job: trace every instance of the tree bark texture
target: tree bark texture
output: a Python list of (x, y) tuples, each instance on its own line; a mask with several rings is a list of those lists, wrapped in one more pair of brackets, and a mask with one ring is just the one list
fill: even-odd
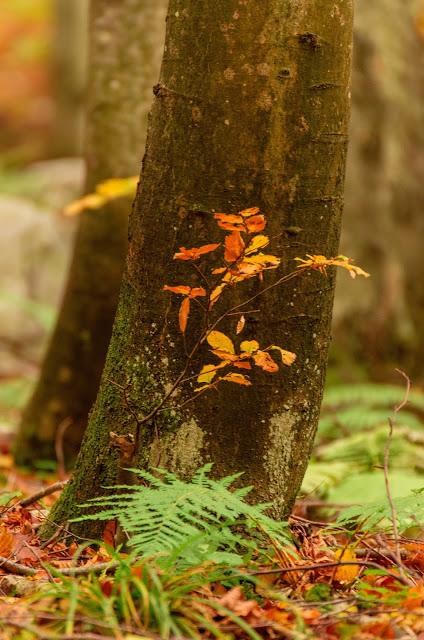
[[(127, 246), (127, 222), (130, 203), (127, 198), (110, 204), (99, 211), (83, 213), (77, 234), (73, 258), (64, 297), (55, 329), (43, 365), (39, 381), (24, 413), (15, 449), (18, 463), (31, 463), (34, 459), (55, 457), (55, 442), (60, 427), (66, 457), (69, 461), (78, 451), (90, 408), (95, 398), (113, 325)], [(85, 154), (87, 168), (86, 191), (91, 192), (98, 183), (110, 177), (124, 177), (138, 173), (144, 147), (148, 113), (152, 100), (152, 88), (158, 77), (165, 33), (166, 0), (93, 0), (90, 24), (90, 82)]]
[(340, 279), (335, 309), (335, 337), (332, 360), (344, 379), (364, 378), (393, 379), (393, 369), (400, 366), (409, 372), (414, 379), (423, 380), (424, 335), (422, 329), (424, 321), (424, 289), (422, 285), (424, 221), (422, 213), (423, 201), (424, 158), (422, 151), (424, 144), (424, 38), (417, 19), (424, 14), (424, 3), (420, 0), (383, 0), (376, 2), (357, 0), (356, 4), (352, 115), (342, 250), (355, 258), (373, 276), (367, 282), (353, 283)]
[[(197, 246), (219, 238), (212, 211), (236, 212), (246, 207), (259, 206), (268, 218), (267, 233), (274, 238), (273, 251), (283, 257), (286, 271), (294, 269), (293, 257), (307, 253), (337, 253), (341, 220), (348, 119), (352, 8), (350, 0), (171, 0), (163, 65), (152, 112), (140, 186), (130, 221), (130, 243), (119, 308), (100, 390), (79, 457), (74, 478), (54, 510), (52, 519), (67, 521), (78, 505), (117, 480), (118, 453), (111, 450), (109, 432), (135, 435), (138, 422), (156, 405), (181, 371), (186, 359), (176, 320), (179, 301), (161, 290), (164, 284), (196, 284), (186, 265), (171, 260), (175, 248)], [(257, 338), (261, 344), (277, 344), (298, 353), (296, 365), (275, 376), (257, 374), (250, 389), (226, 384), (179, 409), (180, 404), (193, 395), (194, 381), (179, 389), (173, 400), (175, 406), (157, 414), (154, 420), (141, 426), (136, 463), (142, 467), (164, 466), (187, 478), (202, 463), (213, 460), (216, 475), (244, 470), (243, 483), (254, 485), (256, 499), (273, 501), (275, 515), (284, 515), (293, 503), (309, 457), (319, 413), (329, 339), (334, 280), (313, 274), (283, 289), (274, 288), (259, 301), (263, 312), (248, 323), (242, 339)], [(243, 284), (230, 295), (232, 304), (258, 291), (258, 284)], [(194, 312), (187, 332), (187, 347), (191, 349), (202, 320)], [(193, 376), (207, 360), (206, 348), (187, 373)], [(303, 229), (293, 240), (283, 230), (294, 225)], [(219, 327), (227, 333), (234, 332), (233, 321)]]

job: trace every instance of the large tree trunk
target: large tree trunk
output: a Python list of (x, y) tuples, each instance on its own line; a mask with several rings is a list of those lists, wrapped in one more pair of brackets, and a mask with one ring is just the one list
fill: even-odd
[[(96, 394), (114, 319), (127, 246), (127, 220), (130, 202), (126, 199), (109, 205), (98, 212), (87, 212), (82, 215), (66, 289), (55, 330), (51, 340), (36, 389), (24, 413), (15, 449), (17, 462), (30, 463), (35, 459), (55, 457), (55, 441), (58, 429), (67, 426), (64, 436), (65, 454), (68, 460), (78, 452), (88, 413)], [(86, 189), (90, 191), (103, 179), (137, 174), (142, 156), (148, 115), (152, 99), (152, 87), (158, 77), (165, 29), (166, 0), (94, 0), (92, 4), (90, 31), (90, 77), (86, 155), (87, 172)]]
[(350, 282), (340, 282), (335, 310), (335, 340), (332, 357), (340, 375), (346, 379), (368, 376), (386, 380), (397, 366), (403, 367), (414, 377), (423, 379), (424, 334), (422, 330), (424, 319), (424, 289), (422, 285), (424, 223), (423, 210), (424, 144), (424, 44), (416, 21), (418, 6), (424, 12), (423, 0), (381, 0), (377, 2), (357, 0), (356, 9), (351, 140), (348, 162), (345, 218), (342, 244), (373, 276), (360, 296)]
[[(341, 219), (349, 104), (348, 97), (351, 43), (351, 0), (262, 0), (171, 0), (164, 60), (151, 117), (141, 183), (130, 223), (130, 244), (120, 302), (100, 392), (90, 420), (72, 483), (66, 488), (51, 517), (59, 521), (68, 520), (80, 503), (117, 480), (118, 454), (110, 449), (110, 431), (135, 435), (138, 421), (152, 409), (183, 369), (186, 358), (175, 318), (176, 306), (161, 286), (185, 281), (188, 272), (171, 261), (174, 248), (197, 246), (218, 237), (211, 211), (235, 212), (249, 206), (260, 206), (269, 219), (268, 234), (275, 238), (273, 250), (284, 257), (285, 270), (294, 269), (293, 257), (308, 252), (332, 255), (337, 252)], [(279, 344), (299, 355), (296, 365), (279, 375), (257, 374), (254, 386), (247, 389), (227, 384), (180, 409), (179, 405), (193, 393), (193, 384), (181, 388), (174, 400), (174, 407), (157, 414), (154, 420), (141, 426), (136, 462), (142, 467), (161, 465), (188, 477), (199, 464), (212, 459), (217, 475), (244, 470), (243, 483), (254, 485), (256, 498), (274, 501), (274, 513), (281, 516), (291, 507), (304, 473), (316, 429), (327, 359), (334, 280), (313, 275), (283, 289), (271, 289), (261, 300), (262, 313), (256, 322), (248, 322), (244, 337), (258, 339), (261, 344)], [(193, 313), (187, 339), (189, 349), (201, 325), (201, 318)], [(302, 227), (302, 231), (293, 241), (284, 232), (285, 227)], [(204, 350), (186, 375), (196, 374), (205, 357)], [(258, 291), (255, 285), (242, 284), (236, 296)], [(231, 332), (231, 324), (221, 328)]]

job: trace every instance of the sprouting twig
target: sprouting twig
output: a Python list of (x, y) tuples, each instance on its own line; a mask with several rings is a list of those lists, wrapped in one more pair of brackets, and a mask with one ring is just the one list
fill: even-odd
[[(406, 386), (404, 398), (399, 404), (394, 407), (394, 412), (393, 417), (388, 417), (389, 428), (389, 432), (384, 451), (384, 467), (383, 465), (386, 494), (390, 507), (394, 538), (396, 562), (403, 578), (407, 579), (402, 561), (401, 549), (399, 535), (397, 520), (397, 513), (391, 490), (389, 472), (390, 455), (397, 415), (406, 405), (409, 399), (411, 384), (410, 378), (400, 368), (395, 370), (406, 380)], [(408, 580), (410, 585), (411, 581)]]
[(27, 507), (32, 504), (33, 504), (43, 498), (63, 489), (68, 481), (64, 480), (65, 481), (59, 481), (32, 495), (19, 501), (17, 505), (13, 505), (15, 506)]

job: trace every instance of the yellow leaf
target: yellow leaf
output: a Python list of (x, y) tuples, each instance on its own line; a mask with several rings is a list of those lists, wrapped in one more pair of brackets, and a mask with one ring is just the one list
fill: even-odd
[(215, 377), (218, 370), (228, 365), (226, 362), (222, 362), (218, 364), (211, 364), (203, 366), (197, 379), (197, 382), (204, 384), (209, 384)]
[(295, 361), (297, 357), (295, 353), (285, 350), (278, 346), (274, 345), (273, 345), (269, 347), (269, 349), (274, 350), (278, 350), (280, 353), (282, 360), (283, 364), (287, 366), (291, 366)]
[(215, 349), (217, 349), (234, 355), (235, 351), (234, 346), (230, 338), (221, 332), (217, 331), (211, 331), (207, 337), (207, 341), (209, 345)]
[(97, 193), (93, 193), (85, 196), (68, 204), (64, 209), (64, 214), (68, 216), (78, 215), (82, 212), (87, 209), (97, 209), (101, 207), (105, 204), (106, 200), (104, 197)]
[[(351, 564), (353, 565), (346, 565), (338, 567), (335, 572), (334, 576), (337, 581), (341, 583), (347, 583), (351, 582), (356, 579), (359, 573), (360, 567), (357, 565)], [(355, 562), (357, 559), (354, 551), (349, 548), (337, 550), (335, 553), (336, 560), (338, 560), (341, 562)]]
[(255, 352), (259, 349), (259, 343), (255, 340), (251, 340), (253, 341), (243, 341), (240, 346), (241, 351), (244, 352), (251, 354)]
[(257, 264), (267, 269), (272, 268), (279, 266), (281, 259), (273, 255), (268, 255), (260, 253), (259, 254), (247, 257), (245, 261), (251, 264)]
[(224, 289), (227, 285), (227, 283), (222, 283), (213, 289), (210, 296), (210, 307), (212, 307), (221, 295)]
[(133, 177), (119, 178), (114, 178), (108, 179), (100, 183), (96, 187), (96, 193), (103, 196), (108, 200), (111, 200), (116, 198), (135, 194), (138, 182), (138, 176), (131, 176)]
[(241, 385), (246, 386), (252, 386), (252, 384), (249, 379), (245, 376), (241, 374), (235, 373), (230, 373), (225, 376), (221, 378), (219, 380), (231, 382)]
[(259, 234), (253, 237), (251, 241), (247, 247), (245, 251), (245, 255), (249, 255), (267, 246), (270, 241), (268, 236), (262, 235)]

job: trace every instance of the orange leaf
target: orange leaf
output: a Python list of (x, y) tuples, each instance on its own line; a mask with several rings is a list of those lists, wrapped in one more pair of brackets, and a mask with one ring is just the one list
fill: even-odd
[(220, 274), (226, 272), (227, 268), (225, 267), (220, 267), (222, 268), (217, 268), (212, 271), (212, 274), (215, 275)]
[(190, 308), (190, 299), (189, 297), (185, 297), (180, 307), (179, 314), (179, 324), (181, 332), (184, 334), (186, 330)]
[(244, 252), (245, 244), (243, 240), (239, 231), (234, 231), (225, 237), (225, 251), (224, 258), (227, 263), (231, 263), (235, 262), (242, 256)]
[(246, 320), (244, 315), (242, 315), (237, 323), (236, 330), (236, 334), (239, 335), (243, 330), (245, 326)]
[(233, 366), (240, 369), (245, 369), (249, 370), (252, 368), (249, 362), (247, 361), (239, 360), (234, 362), (233, 361)]
[(8, 558), (12, 551), (14, 544), (14, 538), (12, 534), (6, 529), (3, 525), (0, 529), (0, 556)]
[(189, 298), (203, 297), (206, 296), (206, 292), (204, 288), (192, 288), (189, 294)]
[(266, 228), (266, 223), (264, 215), (256, 215), (245, 220), (245, 225), (248, 231), (251, 233), (259, 232)]
[(245, 376), (241, 374), (235, 373), (230, 373), (225, 376), (221, 378), (219, 380), (231, 382), (241, 385), (246, 386), (252, 386), (252, 384), (249, 379)]
[(279, 370), (277, 363), (273, 360), (269, 354), (260, 350), (252, 355), (255, 364), (259, 367), (268, 372), (272, 372), (273, 373)]
[(170, 291), (177, 294), (185, 295), (189, 295), (191, 291), (191, 287), (183, 285), (177, 286), (172, 287), (172, 286), (165, 285), (163, 288), (164, 291)]
[(213, 349), (211, 352), (215, 355), (222, 360), (224, 360), (230, 362), (234, 362), (238, 360), (240, 356), (233, 354), (221, 349)]
[(239, 214), (240, 215), (244, 217), (249, 217), (254, 216), (258, 214), (260, 210), (259, 207), (252, 207), (254, 208), (250, 208), (240, 211)]
[(221, 332), (217, 331), (211, 331), (207, 336), (207, 341), (210, 346), (214, 349), (218, 349), (231, 354), (234, 354), (235, 352), (234, 346), (230, 338)]
[(213, 251), (221, 245), (217, 244), (209, 244), (196, 248), (187, 249), (184, 247), (180, 247), (180, 251), (174, 254), (174, 259), (182, 260), (186, 261), (191, 260), (196, 260), (200, 258), (200, 256), (208, 253)]
[(243, 218), (239, 215), (233, 214), (217, 213), (213, 215), (215, 219), (218, 220), (218, 226), (226, 230), (243, 230)]

